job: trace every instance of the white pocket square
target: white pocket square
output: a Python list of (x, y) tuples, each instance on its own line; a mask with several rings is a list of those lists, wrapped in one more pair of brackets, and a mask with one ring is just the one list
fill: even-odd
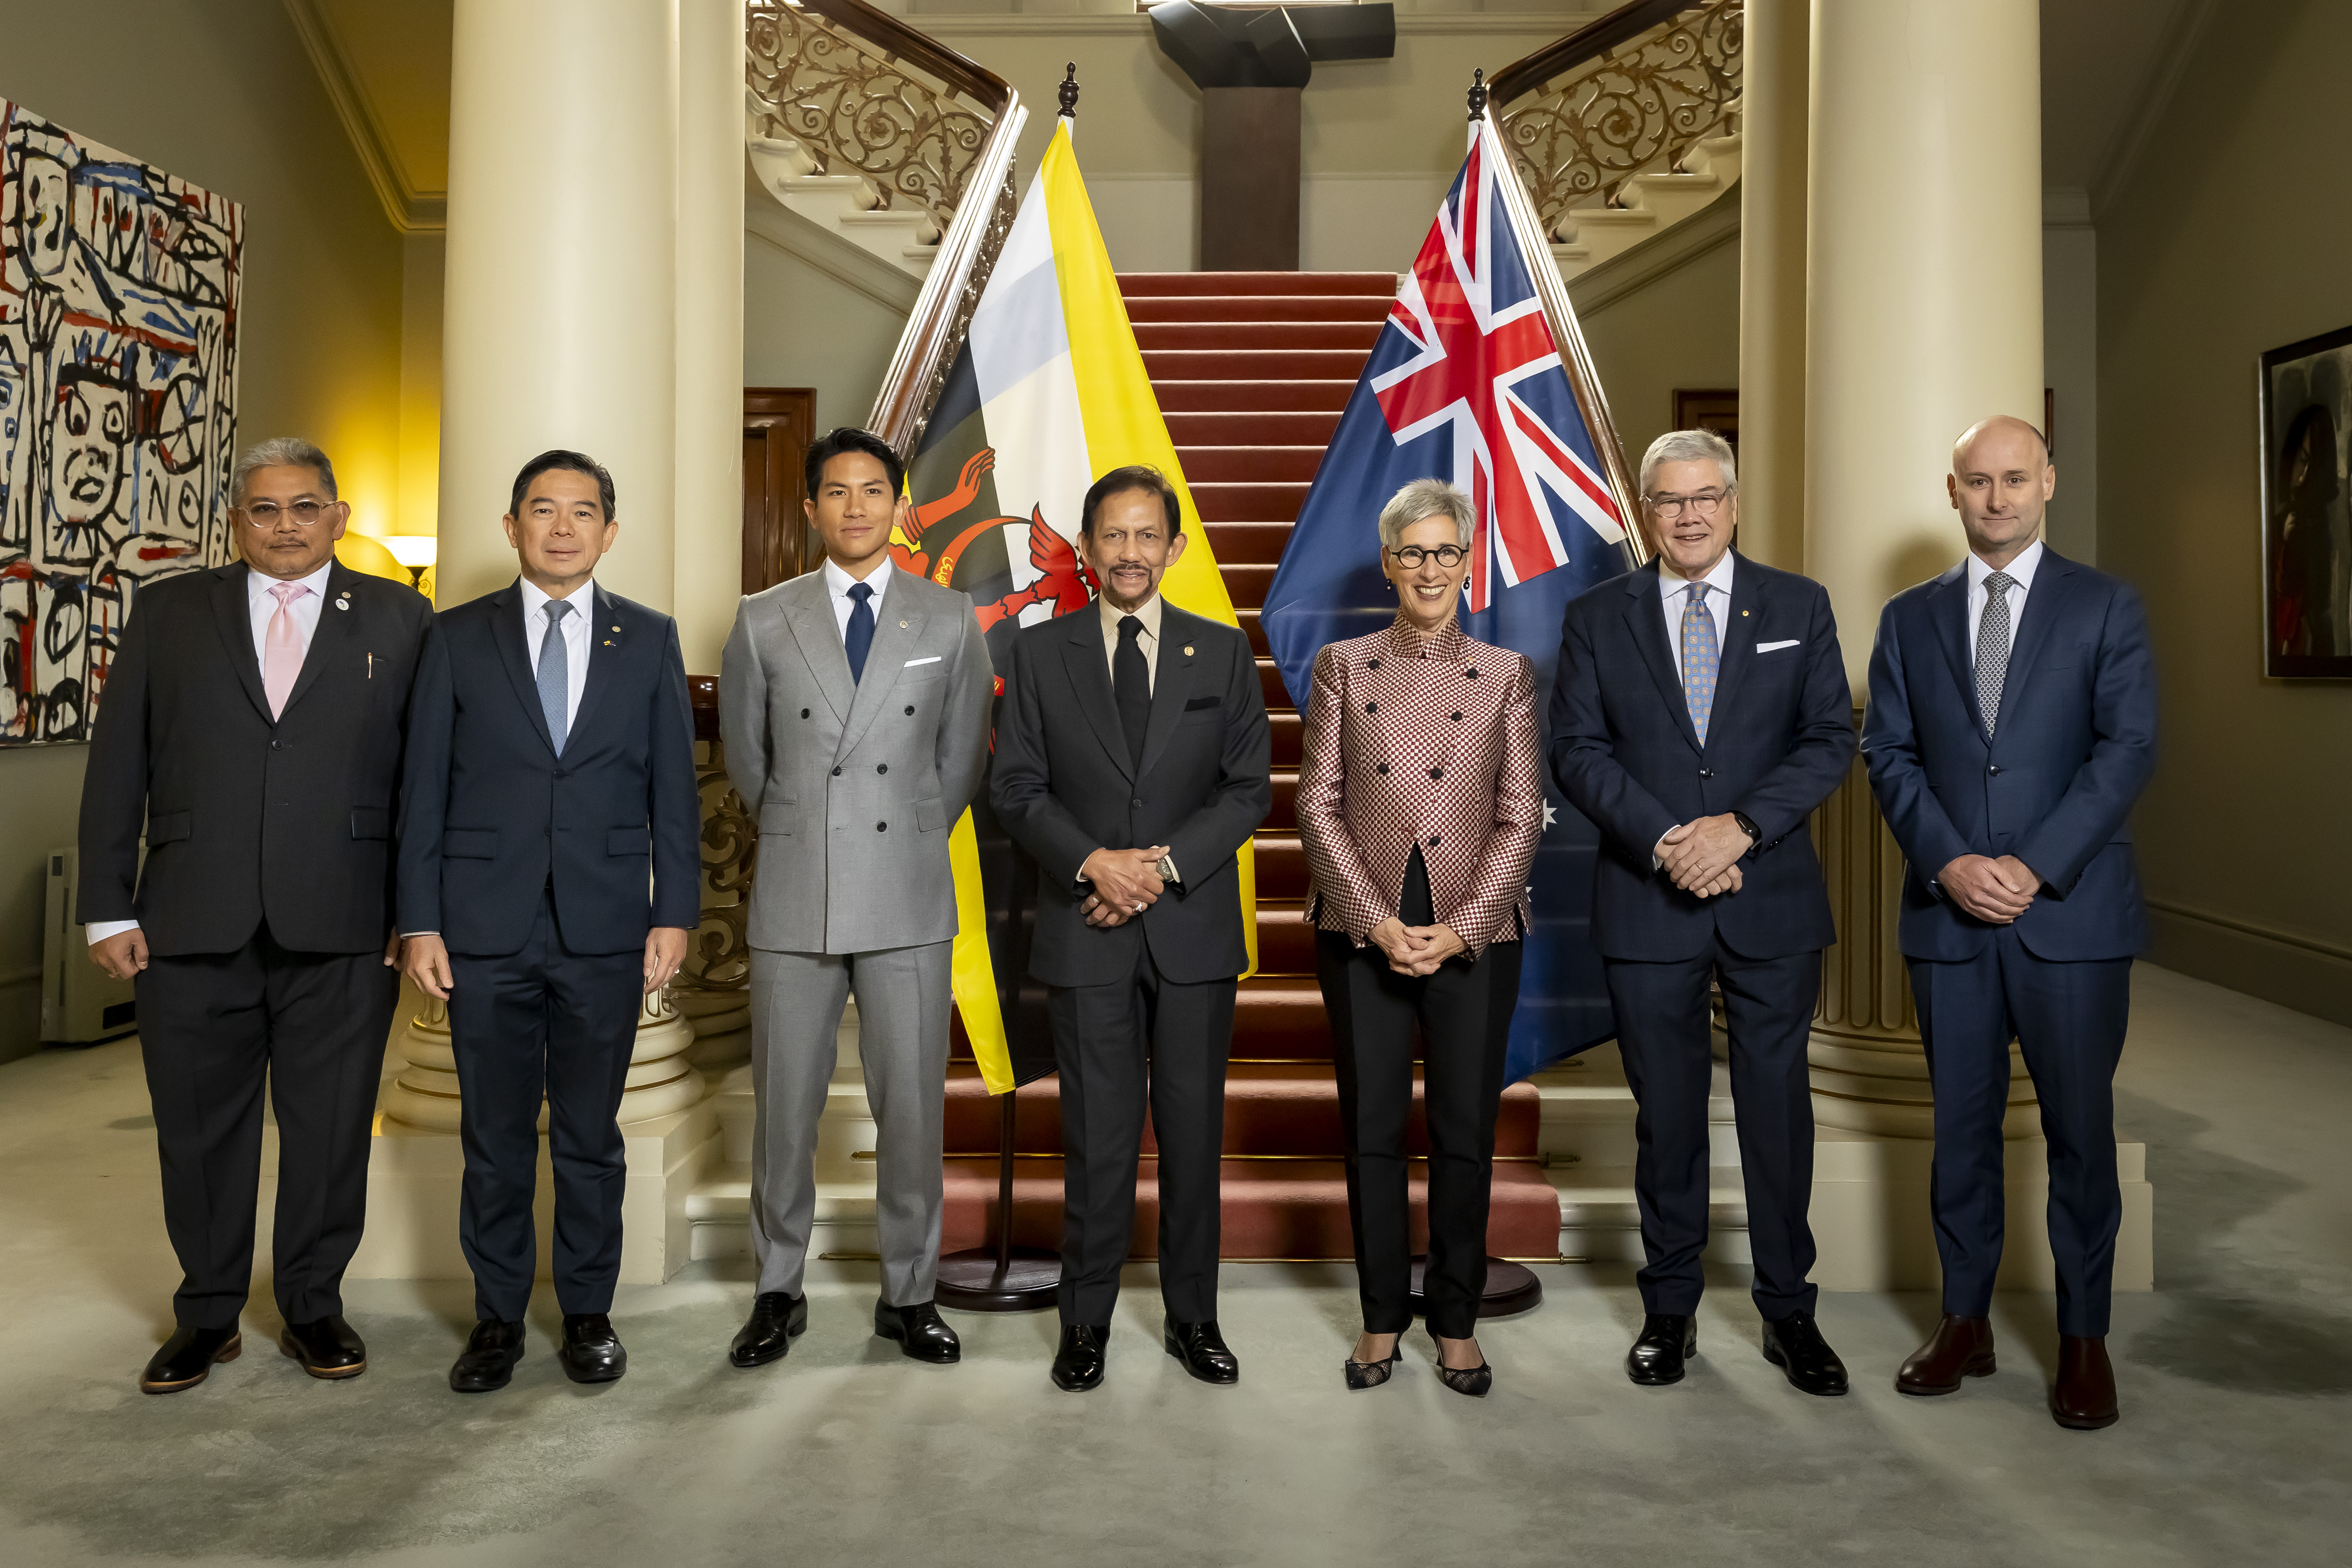
[(940, 662), (943, 656), (938, 655), (934, 655), (906, 661), (903, 667), (911, 667)]
[(1801, 640), (1790, 639), (1780, 641), (1759, 643), (1756, 646), (1756, 653), (1760, 654), (1799, 645)]

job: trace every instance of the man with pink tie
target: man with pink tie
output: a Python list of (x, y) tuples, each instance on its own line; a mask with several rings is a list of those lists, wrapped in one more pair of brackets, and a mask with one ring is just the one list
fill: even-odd
[(135, 985), (140, 1039), (158, 1134), (165, 1225), (184, 1274), (173, 1304), (178, 1328), (147, 1364), (140, 1386), (154, 1395), (192, 1387), (241, 1351), (238, 1320), (250, 1285), (265, 1082), (281, 1144), (273, 1265), (283, 1353), (316, 1378), (348, 1378), (366, 1370), (365, 1346), (342, 1318), (339, 1282), (362, 1235), (373, 1102), (399, 984), (391, 930), (391, 836), (414, 670), (433, 614), (428, 601), (405, 585), (350, 571), (332, 558), (349, 518), (326, 455), (304, 441), (278, 438), (247, 451), (234, 467), (232, 526), (245, 560), (141, 587), (104, 690), (87, 767), (79, 824), (80, 906), (94, 962)]

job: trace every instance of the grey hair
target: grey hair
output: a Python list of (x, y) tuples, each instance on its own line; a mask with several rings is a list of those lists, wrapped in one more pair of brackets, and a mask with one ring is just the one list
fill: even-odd
[(1474, 517), (1471, 501), (1464, 492), (1446, 481), (1435, 477), (1412, 481), (1401, 487), (1384, 507), (1378, 520), (1380, 537), (1384, 549), (1395, 549), (1404, 530), (1421, 521), (1442, 515), (1455, 523), (1458, 544), (1466, 549), (1471, 542)]
[(266, 440), (246, 450), (238, 458), (233, 470), (231, 491), (232, 500), (241, 502), (251, 476), (261, 468), (275, 466), (295, 466), (313, 469), (320, 476), (329, 500), (339, 499), (334, 474), (329, 458), (319, 447), (299, 437), (284, 436)]
[(1736, 456), (1730, 444), (1714, 432), (1697, 429), (1671, 432), (1657, 438), (1648, 448), (1641, 465), (1639, 487), (1643, 497), (1649, 496), (1655, 470), (1664, 463), (1711, 460), (1717, 464), (1727, 493), (1737, 489)]

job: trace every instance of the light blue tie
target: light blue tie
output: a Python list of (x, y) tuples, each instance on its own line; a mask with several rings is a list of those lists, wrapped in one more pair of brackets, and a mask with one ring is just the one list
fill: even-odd
[(1706, 743), (1719, 671), (1720, 658), (1717, 630), (1705, 604), (1706, 583), (1691, 583), (1681, 629), (1682, 677), (1689, 713), (1701, 746)]
[(567, 738), (568, 676), (568, 646), (562, 630), (562, 620), (574, 608), (567, 601), (551, 600), (546, 606), (549, 626), (542, 642), (537, 670), (537, 683), (544, 717), (554, 750), (560, 757)]

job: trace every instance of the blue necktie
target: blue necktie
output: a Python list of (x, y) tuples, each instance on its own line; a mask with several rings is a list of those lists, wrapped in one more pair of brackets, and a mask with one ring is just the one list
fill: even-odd
[(861, 582), (852, 585), (847, 591), (854, 603), (845, 632), (845, 648), (854, 684), (862, 680), (862, 673), (874, 636), (876, 622), (869, 602), (874, 591), (870, 585)]
[(537, 683), (544, 717), (554, 750), (560, 757), (567, 738), (568, 678), (568, 647), (560, 622), (574, 607), (567, 601), (551, 600), (546, 606), (549, 624), (542, 642), (537, 670)]
[(1700, 745), (1706, 744), (1719, 669), (1719, 647), (1715, 624), (1705, 605), (1706, 584), (1691, 583), (1681, 629), (1681, 674), (1688, 709)]

